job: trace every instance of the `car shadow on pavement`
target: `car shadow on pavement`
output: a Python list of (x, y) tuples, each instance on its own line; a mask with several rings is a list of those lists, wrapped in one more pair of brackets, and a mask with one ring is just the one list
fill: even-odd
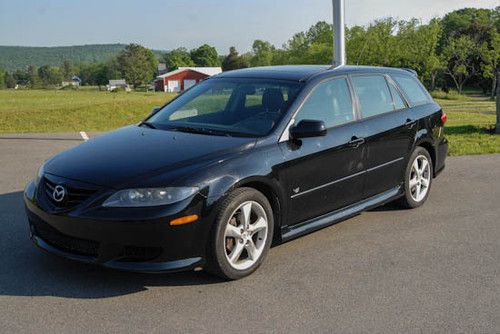
[(34, 246), (29, 238), (29, 230), (27, 221), (24, 211), (23, 196), (22, 192), (0, 194), (0, 296), (53, 296), (71, 298), (105, 298), (130, 294), (146, 290), (151, 286), (190, 286), (223, 283), (222, 280), (202, 272), (192, 272), (168, 274), (145, 274), (114, 271), (96, 266), (72, 262), (40, 251)]

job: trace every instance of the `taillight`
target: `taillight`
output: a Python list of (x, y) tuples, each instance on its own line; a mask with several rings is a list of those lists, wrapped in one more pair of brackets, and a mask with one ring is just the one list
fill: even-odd
[(443, 125), (446, 123), (447, 119), (447, 114), (443, 112), (441, 118), (441, 119)]

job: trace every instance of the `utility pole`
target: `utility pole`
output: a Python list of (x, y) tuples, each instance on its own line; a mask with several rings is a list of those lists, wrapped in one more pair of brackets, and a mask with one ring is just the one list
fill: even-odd
[(345, 66), (346, 62), (345, 39), (345, 0), (332, 0), (333, 4), (333, 20), (334, 42), (333, 67)]

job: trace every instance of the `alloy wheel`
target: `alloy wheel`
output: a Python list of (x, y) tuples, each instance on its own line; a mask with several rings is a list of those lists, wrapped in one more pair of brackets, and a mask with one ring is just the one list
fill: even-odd
[(415, 159), (412, 165), (410, 174), (409, 179), (409, 187), (412, 199), (418, 202), (422, 201), (426, 196), (428, 192), (431, 180), (430, 166), (429, 161), (426, 156), (422, 155), (418, 155)]
[(245, 270), (249, 268), (257, 262), (261, 256), (265, 248), (267, 238), (268, 220), (265, 210), (260, 204), (254, 201), (248, 201), (243, 203), (234, 211), (226, 225), (224, 236), (224, 245), (226, 258), (231, 266), (237, 270)]

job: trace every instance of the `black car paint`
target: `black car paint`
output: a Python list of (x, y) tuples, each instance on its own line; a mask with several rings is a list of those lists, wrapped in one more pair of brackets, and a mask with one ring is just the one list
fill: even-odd
[[(62, 184), (81, 183), (97, 187), (98, 191), (91, 198), (70, 210), (55, 209), (43, 199), (41, 186), (37, 187), (32, 183), (27, 186), (25, 201), (35, 243), (47, 251), (79, 261), (97, 263), (112, 268), (152, 272), (190, 269), (204, 265), (207, 246), (219, 201), (234, 188), (245, 186), (254, 187), (265, 194), (273, 206), (276, 225), (276, 242), (285, 241), (336, 222), (401, 196), (404, 168), (415, 145), (424, 145), (431, 153), (436, 173), (443, 168), (447, 152), (447, 142), (442, 132), (441, 109), (436, 103), (405, 109), (366, 119), (360, 119), (355, 100), (356, 121), (329, 130), (325, 136), (309, 138), (282, 140), (296, 112), (314, 87), (319, 83), (334, 77), (370, 74), (390, 75), (395, 72), (410, 75), (406, 70), (357, 67), (344, 67), (330, 71), (324, 66), (306, 66), (252, 69), (223, 73), (222, 78), (252, 78), (301, 81), (304, 87), (280, 123), (270, 135), (264, 138), (238, 138), (157, 130), (146, 127), (130, 126), (106, 134), (56, 156), (45, 163), (45, 174)], [(116, 189), (156, 187), (163, 186), (196, 186), (200, 188), (199, 193), (181, 202), (169, 206), (145, 208), (106, 208), (101, 205)], [(63, 235), (77, 239), (99, 241), (98, 256), (85, 256), (62, 250), (41, 239), (34, 226), (36, 222), (47, 225)], [(126, 246), (160, 247), (162, 251), (160, 256), (148, 261), (121, 261), (121, 250)], [(181, 226), (169, 226), (169, 220), (194, 213), (201, 217), (197, 222)]]

